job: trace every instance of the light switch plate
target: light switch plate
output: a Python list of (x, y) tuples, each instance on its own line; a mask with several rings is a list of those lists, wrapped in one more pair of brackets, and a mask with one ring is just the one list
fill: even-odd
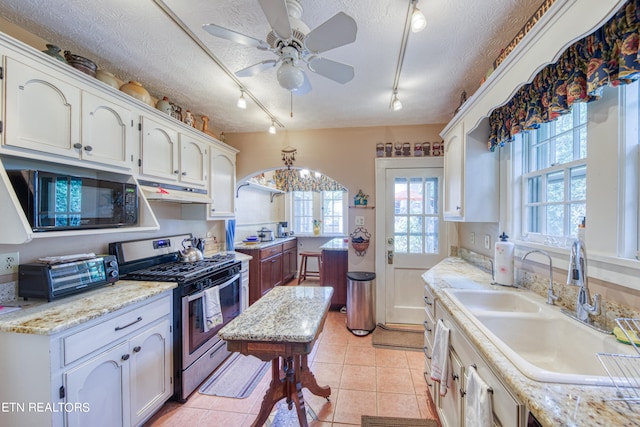
[(484, 245), (485, 249), (490, 249), (491, 240), (490, 235), (485, 235), (484, 240)]
[(355, 225), (358, 226), (364, 226), (365, 224), (364, 216), (356, 216), (355, 219)]

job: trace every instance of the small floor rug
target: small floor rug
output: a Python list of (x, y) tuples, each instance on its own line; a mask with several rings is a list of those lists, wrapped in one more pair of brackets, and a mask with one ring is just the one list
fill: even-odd
[(419, 419), (407, 418), (385, 417), (373, 416), (361, 415), (361, 426), (364, 427), (438, 427), (437, 421), (430, 419)]
[[(268, 427), (300, 427), (295, 404), (290, 411), (284, 398), (275, 405), (276, 410), (270, 416), (265, 424)], [(312, 409), (306, 401), (305, 403), (306, 413), (306, 417), (308, 424), (318, 420), (316, 413)]]
[(373, 347), (413, 351), (422, 351), (424, 344), (424, 339), (423, 332), (419, 330), (402, 329), (400, 328), (390, 327), (379, 323), (373, 333), (372, 338)]
[(233, 353), (205, 382), (198, 391), (202, 394), (236, 398), (245, 398), (249, 396), (263, 377), (270, 367), (270, 362), (264, 362), (253, 356), (245, 356), (239, 353)]

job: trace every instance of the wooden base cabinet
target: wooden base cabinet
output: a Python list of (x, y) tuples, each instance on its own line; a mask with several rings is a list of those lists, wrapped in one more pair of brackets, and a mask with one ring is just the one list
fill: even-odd
[(475, 349), (462, 330), (444, 308), (439, 301), (436, 301), (435, 312), (436, 317), (442, 319), (446, 326), (450, 328), (450, 347), (449, 352), (450, 374), (448, 383), (450, 387), (445, 396), (440, 396), (441, 384), (436, 383), (434, 393), (435, 402), (443, 427), (465, 427), (464, 413), (466, 386), (465, 376), (468, 369), (477, 369), (477, 373), (492, 390), (493, 415), (496, 424), (505, 427), (524, 427), (526, 409), (507, 388)]
[(348, 255), (348, 251), (326, 250), (322, 250), (321, 254), (322, 260), (322, 286), (331, 286), (334, 290), (331, 302), (331, 308), (340, 308), (346, 305), (347, 283)]
[(249, 305), (254, 303), (273, 288), (282, 284), (293, 278), (295, 274), (297, 262), (297, 239), (294, 239), (260, 249), (236, 249), (236, 251), (249, 255), (253, 257), (249, 264)]
[[(0, 423), (4, 426), (41, 425), (60, 426), (140, 426), (173, 395), (172, 364), (172, 333), (171, 329), (172, 293), (169, 292), (51, 336), (0, 332), (0, 346), (4, 349), (0, 355), (0, 376), (13, 386), (0, 388), (0, 401), (50, 406), (59, 410), (14, 411), (0, 415)], [(21, 349), (15, 351), (5, 349)]]

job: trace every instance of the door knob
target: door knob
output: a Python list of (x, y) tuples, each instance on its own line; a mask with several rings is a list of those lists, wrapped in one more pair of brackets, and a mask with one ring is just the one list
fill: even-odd
[(393, 264), (393, 260), (394, 254), (392, 250), (388, 250), (387, 253), (387, 260), (388, 264)]
[(394, 239), (393, 237), (389, 237), (387, 240), (387, 242), (389, 245), (393, 245), (394, 243)]

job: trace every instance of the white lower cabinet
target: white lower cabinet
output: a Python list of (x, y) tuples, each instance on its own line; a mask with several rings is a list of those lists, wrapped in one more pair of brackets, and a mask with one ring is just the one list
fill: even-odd
[(444, 397), (439, 396), (440, 384), (436, 384), (434, 393), (440, 419), (445, 427), (465, 427), (464, 410), (466, 392), (465, 375), (467, 369), (476, 369), (478, 374), (492, 390), (491, 396), (492, 400), (494, 421), (495, 425), (506, 427), (525, 427), (525, 406), (516, 399), (489, 366), (482, 356), (477, 352), (462, 330), (444, 308), (440, 301), (436, 301), (435, 313), (438, 319), (442, 319), (446, 326), (450, 328), (450, 345), (449, 358), (450, 368), (449, 384), (450, 388)]
[(0, 425), (7, 427), (33, 425), (80, 427), (91, 426), (118, 427), (140, 426), (173, 395), (172, 364), (172, 292), (166, 292), (149, 300), (130, 306), (51, 336), (0, 332), (0, 377), (13, 386), (0, 388), (0, 402), (17, 402), (26, 408), (0, 414)]
[(241, 307), (243, 311), (247, 309), (249, 305), (249, 260), (243, 260), (241, 266)]

